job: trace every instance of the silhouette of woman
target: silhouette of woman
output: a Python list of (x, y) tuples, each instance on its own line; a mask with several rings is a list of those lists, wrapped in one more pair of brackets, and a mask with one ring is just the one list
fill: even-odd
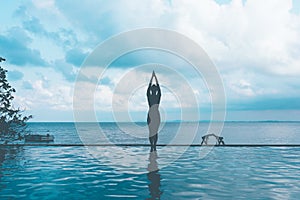
[[(151, 146), (151, 150), (149, 151), (156, 151), (156, 146), (158, 138), (158, 130), (160, 123), (160, 114), (158, 109), (161, 97), (161, 93), (160, 86), (159, 86), (157, 78), (154, 71), (153, 72), (149, 84), (147, 91), (147, 96), (149, 108), (147, 120), (147, 122), (149, 130), (149, 139)], [(155, 79), (156, 85), (152, 83), (154, 77)]]

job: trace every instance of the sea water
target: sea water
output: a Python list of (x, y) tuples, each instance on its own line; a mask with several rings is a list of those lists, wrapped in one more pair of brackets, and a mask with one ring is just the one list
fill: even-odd
[[(107, 142), (115, 144), (148, 144), (148, 131), (147, 124), (142, 122), (138, 123), (87, 123), (78, 123), (78, 125), (71, 123), (66, 123), (29, 123), (28, 132), (34, 134), (51, 134), (55, 136), (54, 144), (81, 144), (82, 142), (80, 137), (83, 135), (89, 135), (92, 137), (89, 143), (95, 143), (102, 144)], [(225, 143), (232, 144), (300, 144), (300, 122), (225, 122), (221, 132), (216, 134), (221, 134), (224, 138)], [(214, 123), (202, 122), (198, 123), (192, 122), (169, 122), (167, 123), (162, 123), (159, 133), (158, 143), (165, 144), (173, 143), (173, 139), (179, 134), (188, 135), (191, 137), (192, 144), (200, 144), (202, 140), (202, 136), (209, 133), (209, 126), (214, 127)], [(100, 137), (99, 129), (105, 137), (105, 139)], [(181, 133), (180, 131), (180, 128), (187, 132)], [(217, 123), (219, 128), (222, 124)]]
[[(0, 146), (0, 199), (151, 199), (297, 199), (300, 195), (300, 147), (221, 147), (209, 149), (208, 154), (202, 158), (198, 153), (209, 147), (158, 147), (157, 155), (153, 158), (147, 146), (118, 147), (118, 154), (113, 146), (104, 146), (90, 147), (100, 153), (96, 156), (87, 146), (61, 146)], [(226, 144), (300, 144), (300, 123), (294, 122), (233, 122), (225, 124), (222, 134)], [(30, 123), (28, 129), (31, 133), (45, 134), (49, 133), (55, 136), (54, 144), (82, 144), (80, 134), (95, 132), (93, 124), (85, 123), (79, 135), (74, 123)], [(111, 144), (148, 144), (147, 133), (145, 137), (139, 137), (126, 131), (136, 131), (136, 124), (125, 124), (126, 130), (121, 130), (116, 123), (107, 123), (99, 125)], [(159, 144), (169, 144), (175, 136), (180, 126), (194, 126), (189, 123), (165, 123), (159, 134)], [(192, 144), (200, 143), (202, 135), (206, 134), (208, 123), (201, 123)], [(98, 144), (106, 140), (98, 138), (93, 141)], [(150, 165), (154, 165), (155, 169), (149, 170)], [(142, 123), (137, 125), (143, 127), (146, 124)], [(118, 163), (122, 159), (126, 161)]]

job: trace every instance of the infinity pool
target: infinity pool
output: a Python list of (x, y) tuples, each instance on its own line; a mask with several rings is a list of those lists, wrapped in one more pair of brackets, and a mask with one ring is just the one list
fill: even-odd
[[(125, 152), (129, 150), (134, 153), (140, 158), (123, 164), (113, 163), (109, 158), (110, 153), (105, 153), (103, 157), (94, 158), (85, 147), (36, 147), (27, 146), (23, 147), (1, 147), (0, 170), (0, 199), (118, 199), (122, 198), (131, 199), (240, 199), (298, 199), (300, 195), (300, 148), (296, 147), (220, 147), (212, 149), (204, 158), (199, 158), (199, 152), (203, 147), (190, 147), (177, 159), (171, 163), (164, 163), (168, 156), (160, 153), (162, 147), (159, 148), (157, 154), (144, 153), (149, 151), (149, 147), (123, 147)], [(98, 147), (97, 151), (109, 152), (111, 147)], [(176, 152), (182, 152), (184, 147), (174, 147), (169, 151)], [(170, 156), (175, 155), (170, 152)]]

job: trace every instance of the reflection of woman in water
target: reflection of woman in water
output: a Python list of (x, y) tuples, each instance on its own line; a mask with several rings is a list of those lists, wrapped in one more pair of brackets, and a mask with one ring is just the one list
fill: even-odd
[[(159, 86), (157, 78), (154, 71), (153, 72), (149, 84), (147, 91), (147, 96), (149, 108), (147, 120), (147, 122), (149, 130), (149, 139), (151, 146), (151, 152), (156, 150), (156, 146), (158, 138), (158, 130), (160, 123), (160, 114), (158, 109), (161, 97), (161, 93), (160, 86)], [(156, 85), (152, 83), (154, 77), (155, 79)]]
[(148, 170), (147, 177), (149, 181), (148, 189), (149, 189), (150, 194), (151, 198), (148, 199), (160, 199), (161, 196), (163, 192), (162, 192), (160, 188), (161, 186), (161, 177), (159, 171), (157, 160), (157, 152), (153, 151), (155, 152), (150, 152), (148, 168), (146, 169)]

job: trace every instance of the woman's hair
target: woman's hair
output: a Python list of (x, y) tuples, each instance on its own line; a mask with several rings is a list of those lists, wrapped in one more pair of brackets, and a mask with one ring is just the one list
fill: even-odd
[(152, 89), (158, 89), (158, 86), (154, 84), (149, 88)]

